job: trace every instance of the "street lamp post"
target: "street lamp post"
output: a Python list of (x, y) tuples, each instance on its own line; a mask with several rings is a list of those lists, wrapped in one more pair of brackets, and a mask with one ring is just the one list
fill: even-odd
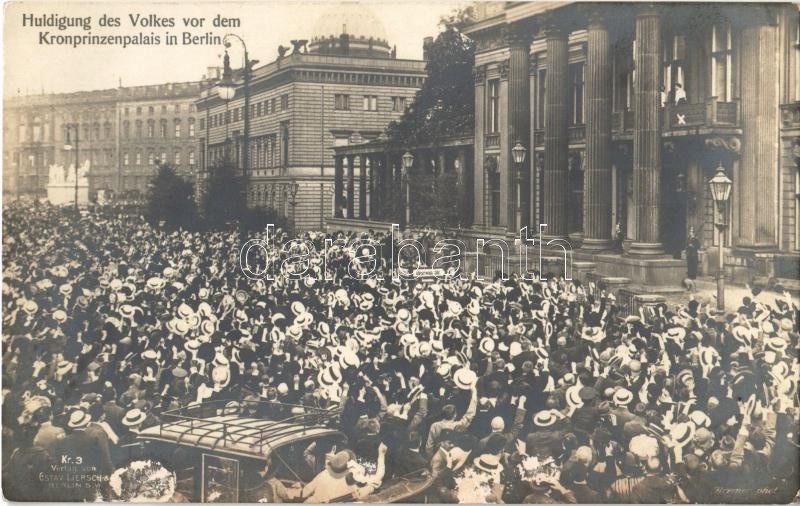
[(79, 188), (78, 184), (79, 178), (78, 179), (79, 163), (79, 123), (65, 123), (66, 143), (65, 141), (64, 149), (69, 151), (73, 149), (70, 138), (70, 132), (73, 128), (75, 132), (74, 142), (75, 158), (74, 207), (77, 216), (78, 210), (78, 206)]
[(725, 169), (720, 162), (715, 175), (709, 180), (709, 184), (713, 201), (715, 202), (718, 218), (715, 225), (719, 233), (718, 248), (717, 297), (717, 309), (720, 313), (724, 312), (724, 280), (725, 276), (724, 269), (724, 254), (723, 250), (724, 236), (724, 232), (727, 227), (727, 218), (726, 207), (729, 199), (732, 186), (732, 181), (727, 177)]
[(402, 157), (402, 167), (403, 171), (402, 173), (403, 183), (405, 186), (405, 201), (404, 205), (405, 213), (405, 227), (410, 226), (410, 185), (409, 174), (414, 162), (414, 157), (408, 150)]
[(522, 201), (521, 197), (522, 193), (521, 189), (522, 173), (522, 165), (526, 159), (527, 150), (521, 143), (520, 141), (517, 141), (512, 149), (512, 156), (515, 166), (516, 198), (516, 219), (517, 231), (515, 231), (515, 236), (522, 227)]
[[(250, 110), (250, 92), (249, 85), (252, 74), (252, 67), (257, 64), (259, 60), (250, 60), (246, 44), (238, 35), (232, 34), (226, 34), (223, 39), (223, 43), (226, 49), (224, 60), (223, 74), (223, 78), (218, 86), (220, 97), (226, 100), (226, 109), (228, 100), (233, 99), (236, 93), (236, 83), (234, 82), (227, 49), (231, 47), (230, 39), (235, 39), (242, 45), (244, 52), (242, 73), (244, 102), (243, 113), (243, 137), (242, 172), (246, 187), (249, 181), (249, 147), (250, 125), (249, 108)], [(226, 119), (226, 146), (228, 141), (227, 134), (228, 123)]]

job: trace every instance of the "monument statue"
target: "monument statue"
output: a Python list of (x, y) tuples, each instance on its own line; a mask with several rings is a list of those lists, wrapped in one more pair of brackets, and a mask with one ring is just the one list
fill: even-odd
[(65, 179), (65, 171), (64, 167), (52, 163), (49, 167), (49, 172), (48, 176), (50, 185), (55, 185), (62, 184)]

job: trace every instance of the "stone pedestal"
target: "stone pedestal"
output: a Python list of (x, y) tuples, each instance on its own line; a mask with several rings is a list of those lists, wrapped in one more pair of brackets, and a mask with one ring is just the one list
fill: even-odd
[[(46, 188), (47, 192), (47, 198), (50, 203), (54, 205), (74, 205), (75, 201), (75, 183), (64, 182), (62, 183), (48, 184)], [(89, 188), (88, 183), (83, 182), (79, 182), (78, 189), (78, 205), (86, 205), (89, 201)]]

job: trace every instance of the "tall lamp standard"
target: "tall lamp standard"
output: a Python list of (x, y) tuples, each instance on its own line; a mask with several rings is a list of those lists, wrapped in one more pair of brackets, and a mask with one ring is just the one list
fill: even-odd
[(408, 150), (402, 157), (402, 178), (405, 189), (405, 200), (404, 204), (405, 216), (405, 227), (407, 228), (410, 224), (410, 219), (411, 215), (410, 210), (410, 194), (409, 173), (413, 166), (414, 157)]
[(517, 141), (512, 149), (512, 156), (515, 166), (516, 199), (516, 228), (515, 235), (519, 233), (519, 231), (522, 227), (522, 198), (521, 200), (522, 190), (521, 186), (522, 178), (522, 165), (525, 161), (527, 152), (527, 149), (522, 145), (520, 141)]
[(70, 133), (74, 128), (75, 134), (74, 139), (75, 161), (74, 205), (74, 208), (77, 216), (78, 209), (79, 185), (78, 187), (79, 176), (79, 123), (68, 123), (64, 125), (66, 136), (64, 149), (68, 151), (73, 149), (70, 137)]
[[(224, 61), (223, 77), (218, 86), (220, 97), (227, 101), (233, 99), (236, 93), (236, 84), (233, 79), (229, 57), (226, 50), (231, 47), (231, 40), (235, 38), (242, 46), (244, 51), (242, 72), (243, 84), (244, 105), (243, 110), (243, 137), (242, 170), (246, 186), (249, 180), (249, 149), (250, 119), (249, 115), (250, 103), (250, 92), (249, 85), (252, 74), (252, 67), (257, 64), (259, 60), (250, 60), (246, 44), (238, 35), (232, 34), (226, 34), (223, 39), (223, 43), (226, 49)], [(226, 144), (227, 142), (227, 122), (226, 120)]]
[(717, 309), (720, 313), (724, 312), (724, 280), (725, 276), (724, 269), (724, 261), (723, 244), (724, 232), (727, 227), (727, 214), (726, 210), (732, 186), (732, 181), (727, 177), (725, 169), (720, 162), (715, 175), (709, 181), (710, 191), (717, 210), (717, 220), (715, 225), (719, 233), (718, 250), (718, 259), (719, 265), (717, 273)]

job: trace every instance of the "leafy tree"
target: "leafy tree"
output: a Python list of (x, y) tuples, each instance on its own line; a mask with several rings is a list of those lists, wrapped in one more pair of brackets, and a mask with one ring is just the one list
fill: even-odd
[(244, 181), (235, 165), (228, 161), (223, 160), (211, 167), (201, 197), (200, 208), (206, 225), (212, 229), (219, 229), (241, 221), (247, 212), (244, 187)]
[(194, 188), (192, 184), (176, 174), (172, 168), (166, 164), (158, 165), (156, 173), (149, 183), (145, 207), (145, 217), (149, 223), (156, 224), (163, 222), (164, 226), (171, 229), (182, 228), (193, 228), (197, 223), (197, 210), (194, 198)]
[(453, 14), (453, 20), (437, 37), (428, 49), (429, 60), (426, 65), (427, 79), (416, 95), (413, 102), (398, 122), (392, 122), (387, 128), (388, 141), (396, 150), (422, 144), (435, 144), (445, 138), (457, 135), (469, 134), (473, 131), (474, 115), (474, 84), (472, 73), (474, 62), (474, 43), (459, 31), (460, 22), (467, 14)]
[(412, 223), (417, 226), (430, 227), (444, 232), (446, 228), (458, 226), (462, 217), (459, 213), (459, 203), (463, 190), (463, 186), (458, 184), (456, 173), (440, 172), (435, 174), (416, 174), (409, 179), (410, 191), (413, 197), (410, 201)]

